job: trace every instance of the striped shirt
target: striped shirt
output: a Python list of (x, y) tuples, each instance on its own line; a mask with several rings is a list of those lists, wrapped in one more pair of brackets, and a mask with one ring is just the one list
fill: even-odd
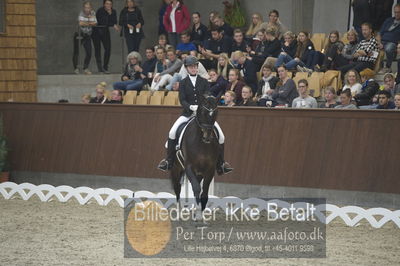
[(356, 49), (356, 51), (361, 50), (366, 51), (364, 52), (368, 55), (358, 57), (358, 61), (362, 62), (366, 62), (375, 63), (375, 62), (377, 59), (379, 54), (379, 50), (377, 41), (376, 41), (375, 37), (372, 37), (368, 40), (362, 40), (358, 45)]
[[(79, 22), (97, 23), (96, 15), (93, 9), (89, 15), (86, 15), (82, 10), (80, 13), (78, 19)], [(92, 26), (81, 26), (80, 28), (82, 33), (90, 35), (92, 32)]]

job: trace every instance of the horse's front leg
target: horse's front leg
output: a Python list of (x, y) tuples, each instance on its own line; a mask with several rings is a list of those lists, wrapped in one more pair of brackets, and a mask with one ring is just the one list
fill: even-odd
[(214, 175), (214, 171), (206, 174), (203, 180), (203, 187), (201, 195), (201, 208), (203, 212), (206, 207), (208, 202), (208, 194), (210, 185)]
[(175, 165), (174, 166), (170, 172), (170, 179), (172, 183), (173, 188), (176, 196), (177, 203), (179, 203), (180, 199), (181, 188), (181, 184), (180, 181), (183, 174), (183, 172), (182, 168)]
[(200, 204), (200, 196), (201, 188), (200, 183), (197, 178), (197, 177), (192, 169), (192, 167), (191, 166), (187, 166), (185, 169), (186, 169), (186, 174), (192, 186), (193, 193), (196, 199), (196, 203), (199, 204)]

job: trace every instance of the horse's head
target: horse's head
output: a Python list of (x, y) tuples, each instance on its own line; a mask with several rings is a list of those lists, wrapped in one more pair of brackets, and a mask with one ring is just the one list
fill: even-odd
[(196, 118), (199, 126), (200, 126), (202, 133), (202, 141), (206, 143), (210, 143), (213, 136), (214, 136), (213, 132), (214, 124), (216, 120), (218, 112), (217, 108), (218, 104), (217, 105), (217, 100), (214, 96), (206, 94), (201, 97), (200, 103), (197, 111)]

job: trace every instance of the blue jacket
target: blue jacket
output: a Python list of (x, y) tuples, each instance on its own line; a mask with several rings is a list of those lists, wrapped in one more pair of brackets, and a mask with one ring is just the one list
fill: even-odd
[(395, 28), (391, 31), (389, 31), (389, 29), (393, 23), (394, 22), (394, 18), (393, 17), (386, 19), (382, 26), (380, 33), (383, 42), (390, 42), (395, 43), (397, 44), (400, 40), (400, 24)]
[(390, 101), (389, 100), (388, 105), (386, 108), (383, 106), (379, 105), (375, 108), (378, 109), (395, 109), (396, 106), (395, 106), (394, 102)]
[(226, 91), (229, 82), (226, 80), (221, 76), (219, 76), (216, 82), (214, 82), (210, 83), (210, 90), (212, 95), (218, 98), (220, 98)]
[(183, 52), (196, 51), (197, 49), (195, 45), (193, 43), (189, 42), (190, 43), (181, 43), (177, 45), (176, 50)]

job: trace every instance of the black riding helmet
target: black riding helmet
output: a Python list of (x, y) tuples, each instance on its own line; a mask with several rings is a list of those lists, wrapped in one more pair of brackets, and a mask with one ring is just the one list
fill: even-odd
[(184, 63), (185, 67), (193, 65), (198, 65), (199, 63), (198, 59), (196, 57), (192, 56), (189, 56), (184, 59)]

